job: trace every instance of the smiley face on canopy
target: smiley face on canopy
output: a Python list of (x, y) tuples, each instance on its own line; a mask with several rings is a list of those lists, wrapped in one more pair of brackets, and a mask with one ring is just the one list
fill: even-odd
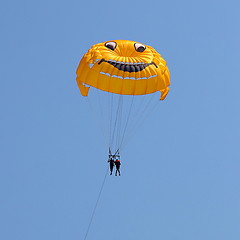
[(91, 47), (81, 60), (77, 70), (77, 81), (80, 91), (83, 96), (87, 96), (90, 86), (108, 92), (124, 95), (143, 95), (153, 93), (157, 91), (161, 92), (160, 100), (164, 100), (169, 91), (170, 79), (170, 74), (166, 62), (156, 50), (149, 46), (137, 42), (126, 40), (115, 40), (113, 41), (109, 41), (97, 44)]

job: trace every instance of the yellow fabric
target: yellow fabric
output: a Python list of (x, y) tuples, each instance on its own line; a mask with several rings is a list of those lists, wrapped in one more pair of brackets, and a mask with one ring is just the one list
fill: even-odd
[[(77, 76), (76, 79), (82, 95), (87, 97), (89, 89), (89, 86), (91, 86), (104, 91), (124, 95), (143, 95), (159, 91), (161, 92), (160, 100), (164, 100), (167, 95), (169, 90), (168, 86), (170, 85), (170, 73), (165, 60), (151, 46), (142, 45), (146, 48), (142, 52), (143, 46), (140, 52), (135, 49), (141, 44), (136, 42), (127, 40), (113, 40), (115, 41), (109, 41), (97, 44), (91, 47), (81, 60), (76, 72)], [(125, 69), (122, 70), (114, 66), (118, 62)], [(110, 49), (107, 44), (113, 42), (114, 49)], [(128, 64), (128, 68), (135, 69), (133, 72), (126, 70)], [(134, 67), (138, 65), (143, 68), (142, 70), (136, 70), (140, 67)], [(146, 67), (142, 67), (144, 63)], [(150, 64), (147, 67), (146, 64)]]

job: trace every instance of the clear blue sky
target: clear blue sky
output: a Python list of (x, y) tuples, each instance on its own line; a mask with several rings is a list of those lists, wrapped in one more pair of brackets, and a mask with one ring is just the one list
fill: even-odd
[(0, 2), (0, 82), (0, 240), (78, 240), (84, 238), (90, 218), (107, 166), (107, 147), (80, 94), (75, 81), (75, 71), (82, 56), (93, 44), (113, 39), (127, 39), (144, 43), (153, 47), (166, 59), (171, 73), (171, 91), (166, 99), (146, 121), (126, 147), (122, 157), (122, 176), (117, 178), (108, 176), (87, 239), (142, 240), (150, 239), (157, 240), (238, 240), (240, 235), (240, 162), (239, 153), (240, 131), (239, 95), (240, 17), (239, 13), (240, 5), (239, 1), (206, 0), (200, 1), (158, 1), (79, 1), (46, 1), (15, 0)]

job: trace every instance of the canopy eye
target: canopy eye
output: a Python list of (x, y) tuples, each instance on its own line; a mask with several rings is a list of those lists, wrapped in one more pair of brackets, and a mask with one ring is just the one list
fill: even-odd
[(136, 51), (139, 52), (143, 52), (146, 48), (146, 46), (142, 44), (138, 43), (135, 43), (134, 46)]
[(109, 42), (105, 43), (105, 46), (110, 49), (113, 50), (116, 48), (117, 44), (116, 42)]

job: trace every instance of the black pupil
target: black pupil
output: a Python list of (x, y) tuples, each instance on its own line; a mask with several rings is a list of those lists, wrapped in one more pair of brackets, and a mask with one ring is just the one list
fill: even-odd
[(112, 50), (114, 50), (114, 44), (106, 44), (106, 48), (107, 47)]
[(138, 52), (142, 52), (146, 49), (142, 46), (141, 46), (136, 49)]

